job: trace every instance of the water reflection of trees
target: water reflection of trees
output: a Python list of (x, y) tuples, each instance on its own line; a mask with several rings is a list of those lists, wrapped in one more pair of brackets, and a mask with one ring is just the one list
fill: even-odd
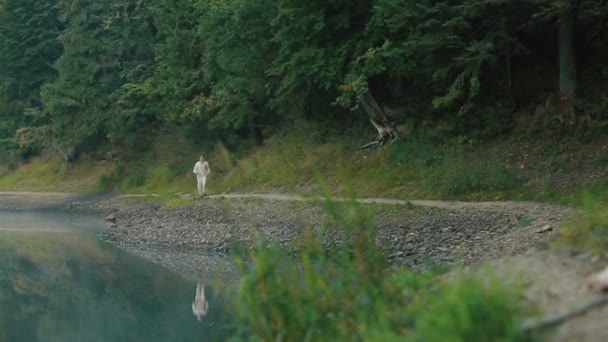
[(110, 248), (106, 248), (95, 240), (63, 234), (36, 235), (36, 241), (30, 241), (25, 234), (21, 236), (1, 234), (0, 239), (0, 330), (0, 341), (116, 341), (143, 340), (156, 341), (201, 340), (210, 335), (209, 326), (196, 324), (188, 307), (192, 300), (192, 282), (184, 280), (172, 273), (163, 271), (153, 265)]

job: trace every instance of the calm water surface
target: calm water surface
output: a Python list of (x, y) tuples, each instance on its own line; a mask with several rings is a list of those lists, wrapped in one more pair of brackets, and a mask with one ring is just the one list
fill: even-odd
[(128, 254), (99, 240), (96, 235), (104, 226), (102, 221), (92, 217), (52, 211), (12, 211), (0, 210), (0, 341), (195, 341), (222, 341), (229, 334), (223, 309), (211, 288), (205, 288), (210, 309), (200, 323), (193, 314), (192, 306), (198, 281), (185, 278), (164, 268)]

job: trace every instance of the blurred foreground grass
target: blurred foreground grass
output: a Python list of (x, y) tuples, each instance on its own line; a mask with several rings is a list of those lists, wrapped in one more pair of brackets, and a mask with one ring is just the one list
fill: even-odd
[(240, 258), (242, 278), (236, 293), (229, 293), (226, 298), (236, 313), (239, 330), (236, 340), (271, 341), (525, 341), (534, 340), (535, 336), (519, 331), (519, 320), (531, 311), (522, 301), (520, 288), (494, 279), (489, 273), (479, 276), (463, 276), (451, 281), (438, 272), (415, 273), (405, 269), (391, 266), (375, 242), (375, 228), (367, 211), (353, 201), (345, 208), (329, 200), (324, 205), (334, 220), (333, 229), (343, 229), (347, 238), (343, 246), (326, 249), (314, 235), (310, 234), (307, 243), (295, 257), (279, 247), (260, 244), (249, 256), (252, 262), (247, 264)]

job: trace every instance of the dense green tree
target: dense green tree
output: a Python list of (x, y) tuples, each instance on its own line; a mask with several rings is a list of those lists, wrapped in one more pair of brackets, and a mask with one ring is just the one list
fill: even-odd
[(283, 106), (293, 106), (295, 101), (297, 110), (304, 112), (308, 116), (325, 115), (333, 110), (328, 106), (337, 98), (339, 87), (343, 83), (348, 65), (360, 55), (360, 42), (364, 40), (365, 26), (370, 17), (373, 1), (366, 0), (348, 1), (323, 1), (281, 0), (277, 2), (278, 10), (277, 17), (272, 21), (276, 33), (274, 40), (280, 47), (269, 74), (280, 78), (280, 83), (274, 100)]
[(136, 141), (143, 142), (142, 137), (155, 130), (159, 123), (159, 117), (162, 112), (158, 105), (147, 96), (134, 89), (131, 85), (145, 82), (151, 78), (154, 72), (155, 58), (154, 44), (157, 32), (151, 3), (140, 1), (113, 0), (111, 5), (112, 11), (111, 17), (106, 19), (106, 30), (114, 32), (115, 40), (113, 54), (117, 54), (117, 61), (119, 65), (119, 79), (120, 87), (115, 90), (110, 98), (112, 103), (104, 129), (111, 143), (131, 144)]
[(112, 13), (111, 9), (107, 4), (88, 0), (62, 0), (59, 4), (62, 22), (67, 27), (59, 37), (65, 51), (57, 62), (58, 77), (43, 87), (42, 96), (45, 107), (51, 117), (56, 136), (67, 146), (75, 147), (84, 139), (102, 133), (101, 129), (108, 118), (108, 111), (112, 106), (111, 95), (120, 85), (120, 68), (119, 55), (116, 50), (116, 35), (105, 28)]
[(17, 129), (21, 128), (22, 132), (32, 132), (39, 126), (47, 123), (40, 113), (41, 104), (39, 91), (42, 85), (51, 80), (57, 75), (53, 64), (61, 53), (61, 47), (57, 40), (60, 28), (57, 16), (56, 1), (14, 0), (4, 0), (0, 8), (0, 158), (4, 155), (16, 151), (21, 143), (24, 152), (30, 152), (30, 148), (35, 148), (40, 137), (30, 135), (21, 137), (21, 141), (17, 140), (16, 133)]
[(173, 130), (183, 130), (208, 141), (233, 136), (258, 139), (296, 117), (325, 123), (329, 120), (347, 127), (363, 116), (354, 113), (365, 112), (379, 133), (374, 145), (399, 137), (394, 123), (407, 117), (417, 120), (449, 120), (461, 131), (481, 128), (496, 121), (488, 112), (506, 122), (512, 119), (511, 111), (537, 99), (514, 88), (528, 85), (513, 83), (517, 74), (536, 75), (535, 66), (547, 66), (538, 78), (544, 80), (542, 92), (560, 93), (564, 123), (576, 123), (579, 117), (589, 117), (587, 103), (601, 98), (600, 76), (608, 69), (588, 55), (605, 56), (608, 35), (602, 21), (608, 17), (607, 1), (575, 0), (425, 0), (421, 1), (403, 0), (275, 0), (111, 0), (102, 4), (91, 0), (21, 1), (3, 0), (0, 7), (0, 155), (9, 151), (36, 152), (40, 137), (54, 137), (56, 149), (96, 147), (106, 144), (132, 146), (134, 142)]
[(189, 125), (199, 123), (196, 116), (197, 110), (195, 98), (206, 90), (203, 79), (201, 67), (204, 53), (203, 38), (198, 32), (198, 27), (200, 23), (200, 14), (196, 9), (197, 0), (155, 0), (150, 6), (156, 30), (156, 36), (154, 48), (154, 62), (152, 66), (152, 75), (138, 83), (130, 82), (126, 86), (129, 90), (143, 96), (161, 111), (160, 118), (165, 122), (184, 125)]
[(275, 44), (271, 41), (273, 34), (271, 23), (276, 16), (276, 8), (274, 1), (266, 0), (253, 1), (243, 0), (212, 0), (201, 3), (199, 9), (202, 13), (202, 21), (198, 33), (204, 40), (206, 51), (202, 70), (206, 81), (210, 88), (209, 93), (204, 99), (202, 112), (210, 115), (210, 125), (226, 128), (237, 128), (248, 127), (253, 135), (260, 124), (266, 124), (269, 119), (278, 122), (277, 118), (270, 115), (269, 96), (274, 86), (273, 79), (266, 74), (275, 55)]
[(137, 138), (141, 130), (155, 121), (156, 111), (132, 89), (125, 85), (131, 82), (140, 81), (148, 77), (154, 59), (153, 48), (154, 27), (145, 4), (140, 1), (113, 1), (109, 4), (92, 1), (63, 0), (60, 4), (62, 19), (67, 28), (60, 37), (65, 51), (56, 64), (59, 75), (56, 80), (45, 85), (42, 92), (45, 108), (51, 116), (56, 136), (65, 146), (76, 147), (89, 139), (107, 139), (111, 142), (118, 141), (132, 141)]

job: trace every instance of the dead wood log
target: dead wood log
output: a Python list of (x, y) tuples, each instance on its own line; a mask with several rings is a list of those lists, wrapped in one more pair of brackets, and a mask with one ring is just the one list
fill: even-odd
[(380, 107), (375, 99), (369, 91), (360, 99), (360, 103), (363, 109), (367, 114), (371, 123), (377, 131), (377, 136), (373, 141), (362, 146), (363, 149), (368, 149), (381, 146), (387, 143), (392, 143), (400, 139), (395, 121), (387, 115), (385, 111)]

